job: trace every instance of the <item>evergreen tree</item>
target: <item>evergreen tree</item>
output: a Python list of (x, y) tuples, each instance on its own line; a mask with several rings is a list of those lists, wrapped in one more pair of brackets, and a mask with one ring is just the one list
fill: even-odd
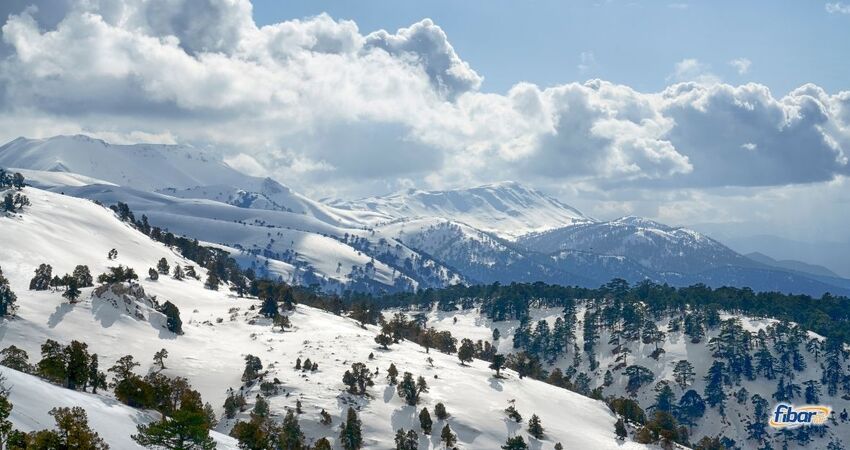
[(117, 258), (118, 254), (117, 250), (113, 248), (109, 251), (107, 256), (109, 260), (113, 260)]
[(443, 420), (447, 419), (448, 415), (447, 411), (444, 404), (441, 402), (435, 405), (434, 410), (436, 416), (438, 420)]
[(655, 410), (672, 413), (675, 400), (675, 394), (667, 382), (660, 382), (656, 389), (657, 393), (655, 399)]
[(304, 443), (305, 437), (301, 429), (296, 416), (292, 410), (288, 410), (283, 422), (279, 436), (279, 448), (283, 449), (300, 450), (305, 449), (305, 445)]
[(423, 408), (420, 412), (419, 417), (420, 426), (424, 434), (430, 434), (432, 429), (433, 422), (427, 408)]
[(214, 271), (210, 270), (208, 273), (206, 281), (204, 285), (207, 289), (213, 290), (217, 291), (221, 283), (221, 281)]
[(470, 339), (465, 339), (461, 340), (461, 345), (458, 350), (458, 357), (462, 365), (468, 362), (472, 362), (475, 353), (475, 349), (473, 343)]
[(92, 393), (96, 394), (98, 388), (107, 389), (106, 375), (101, 371), (99, 371), (99, 363), (97, 354), (92, 354), (89, 361), (88, 372), (88, 382), (92, 389)]
[(185, 278), (185, 274), (183, 270), (180, 265), (175, 265), (172, 276), (172, 278), (176, 280), (181, 281)]
[(159, 273), (164, 275), (168, 275), (170, 271), (170, 267), (166, 259), (163, 256), (158, 262), (156, 268)]
[(247, 384), (252, 382), (259, 376), (260, 372), (263, 368), (260, 358), (250, 354), (245, 356), (245, 367), (241, 379), (243, 382)]
[(44, 430), (31, 433), (27, 438), (28, 444), (26, 448), (41, 449), (63, 449), (108, 450), (109, 447), (98, 434), (89, 428), (86, 411), (80, 407), (69, 408), (65, 407), (51, 409), (50, 413), (56, 423), (56, 430)]
[(410, 372), (405, 372), (402, 379), (397, 386), (397, 391), (400, 397), (402, 397), (406, 401), (408, 405), (415, 406), (418, 402), (420, 394), (428, 391), (427, 384), (423, 377), (419, 376), (417, 380), (414, 383), (413, 376)]
[(166, 328), (170, 331), (178, 335), (183, 334), (182, 325), (182, 321), (180, 317), (180, 312), (177, 306), (167, 300), (158, 310), (166, 316)]
[(157, 281), (159, 277), (159, 273), (153, 268), (149, 268), (148, 272), (148, 276), (150, 280), (155, 281)]
[(69, 389), (75, 390), (78, 386), (85, 387), (88, 382), (90, 360), (90, 356), (87, 350), (87, 344), (74, 340), (64, 350), (64, 358), (66, 362), (66, 379), (65, 386)]
[(65, 355), (62, 345), (48, 338), (45, 343), (41, 345), (41, 352), (42, 358), (37, 365), (37, 371), (40, 376), (55, 383), (64, 383), (66, 378), (67, 370)]
[(397, 382), (398, 371), (394, 363), (391, 363), (387, 371), (387, 379), (388, 379), (391, 386), (396, 384)]
[(168, 357), (168, 351), (164, 348), (155, 353), (153, 357), (154, 364), (159, 366), (160, 371), (166, 369), (164, 362)]
[(618, 418), (615, 424), (615, 433), (620, 440), (624, 440), (628, 436), (628, 432), (625, 426), (625, 424), (622, 418)]
[(528, 425), (528, 430), (531, 435), (537, 439), (543, 439), (544, 435), (544, 429), (541, 422), (540, 418), (534, 413), (529, 420)]
[(501, 448), (503, 450), (528, 450), (528, 446), (522, 436), (516, 436), (512, 437), (509, 437), (506, 442)]
[(505, 359), (504, 355), (495, 354), (489, 366), (489, 368), (496, 372), (495, 378), (501, 378), (500, 371), (504, 367)]
[(645, 367), (637, 365), (628, 366), (622, 374), (628, 376), (628, 380), (626, 390), (628, 392), (632, 395), (636, 395), (637, 391), (646, 384), (651, 382), (654, 378), (654, 373)]
[(216, 443), (209, 433), (210, 422), (207, 416), (199, 402), (181, 402), (181, 408), (173, 412), (172, 417), (164, 417), (159, 421), (148, 424), (137, 425), (137, 434), (130, 437), (141, 446), (154, 449), (193, 450), (212, 450), (216, 449)]
[(30, 366), (27, 352), (13, 345), (11, 345), (0, 352), (0, 365), (25, 373), (30, 373), (32, 368)]
[(675, 411), (677, 417), (682, 423), (689, 424), (695, 423), (695, 420), (703, 416), (706, 409), (705, 402), (699, 394), (695, 390), (691, 389), (686, 392), (679, 401), (678, 406)]
[(693, 365), (688, 360), (679, 360), (674, 367), (673, 373), (675, 382), (684, 390), (684, 389), (694, 382), (695, 374)]
[(348, 407), (346, 421), (342, 423), (339, 437), (339, 441), (344, 450), (359, 450), (363, 443), (361, 427), (361, 422), (353, 408)]
[(69, 300), (69, 303), (73, 304), (78, 302), (77, 301), (82, 292), (78, 288), (76, 280), (77, 279), (71, 278), (68, 283), (66, 291), (63, 293), (63, 297)]
[(456, 435), (452, 431), (448, 423), (447, 422), (441, 431), (441, 441), (445, 446), (446, 449), (452, 448), (457, 440)]
[(394, 339), (388, 334), (382, 332), (375, 337), (374, 341), (384, 349), (388, 349), (389, 345), (394, 344)]
[(274, 318), (279, 316), (279, 310), (278, 305), (276, 301), (273, 297), (269, 296), (264, 299), (260, 310), (260, 314), (268, 318)]
[(93, 287), (93, 278), (87, 265), (77, 265), (73, 271), (72, 276), (75, 280), (79, 288)]
[(3, 277), (2, 269), (0, 269), (0, 318), (7, 316), (13, 315), (16, 309), (16, 304), (17, 298), (16, 294), (12, 291), (7, 278)]
[(32, 290), (40, 291), (49, 289), (51, 280), (53, 278), (51, 265), (42, 263), (35, 271), (35, 276), (30, 280), (29, 289)]
[(330, 443), (327, 438), (323, 437), (318, 440), (314, 443), (313, 450), (332, 450), (331, 444)]
[(405, 433), (405, 430), (400, 428), (396, 433), (395, 438), (396, 450), (418, 450), (418, 437), (414, 430), (410, 430)]
[(319, 413), (320, 417), (320, 422), (321, 424), (326, 426), (331, 424), (332, 422), (332, 418), (330, 414), (326, 411), (323, 408), (322, 411)]
[[(2, 385), (3, 378), (0, 376), (0, 449), (5, 448), (10, 436), (14, 430), (12, 422), (9, 419), (13, 406), (8, 399), (8, 394)], [(13, 448), (10, 445), (9, 448)]]
[(365, 395), (367, 387), (370, 387), (374, 385), (372, 378), (373, 376), (370, 370), (362, 363), (357, 362), (352, 364), (351, 369), (346, 371), (343, 376), (343, 383), (348, 386), (348, 393), (356, 395)]
[(815, 380), (809, 380), (803, 383), (806, 387), (805, 388), (805, 400), (807, 404), (816, 404), (819, 402), (820, 390), (819, 382)]
[(723, 385), (729, 383), (726, 373), (726, 368), (724, 363), (720, 361), (714, 361), (707, 374), (704, 379), (706, 383), (704, 390), (705, 400), (711, 407), (719, 406), (719, 410), (723, 413), (725, 402), (725, 395)]

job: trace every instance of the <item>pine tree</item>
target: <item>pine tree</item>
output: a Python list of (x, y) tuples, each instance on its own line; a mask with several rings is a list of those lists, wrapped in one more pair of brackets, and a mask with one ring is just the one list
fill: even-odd
[(117, 250), (113, 248), (109, 251), (107, 256), (109, 260), (113, 260), (117, 258), (118, 254)]
[(58, 342), (48, 339), (41, 347), (41, 352), (42, 358), (37, 365), (37, 371), (40, 376), (55, 383), (64, 383), (66, 378), (67, 370), (65, 356), (63, 347)]
[(332, 422), (332, 418), (330, 414), (326, 411), (323, 408), (322, 411), (319, 413), (320, 417), (320, 422), (321, 424), (326, 426), (331, 424)]
[(679, 360), (675, 365), (673, 371), (674, 380), (683, 390), (693, 382), (695, 378), (694, 366), (688, 360)]
[(327, 438), (323, 437), (318, 440), (314, 443), (313, 450), (332, 450), (331, 444), (330, 443)]
[(183, 334), (182, 325), (182, 321), (180, 317), (180, 312), (177, 306), (167, 300), (158, 310), (166, 316), (166, 328), (172, 332), (179, 335)]
[(419, 417), (420, 426), (422, 430), (425, 434), (430, 434), (432, 429), (433, 422), (427, 408), (423, 408), (420, 412)]
[(659, 382), (659, 384), (656, 388), (657, 393), (655, 399), (655, 410), (672, 413), (675, 399), (675, 394), (667, 382)]
[(88, 378), (89, 384), (92, 388), (92, 393), (96, 394), (98, 388), (107, 389), (106, 375), (101, 371), (99, 371), (99, 363), (97, 354), (92, 354), (89, 362), (88, 371)]
[(428, 391), (427, 384), (422, 376), (419, 376), (417, 380), (414, 383), (413, 376), (410, 372), (405, 372), (402, 381), (398, 383), (397, 390), (398, 394), (406, 401), (408, 405), (414, 406), (418, 403), (420, 394)]
[(73, 304), (77, 303), (78, 299), (82, 292), (78, 289), (76, 280), (74, 278), (70, 278), (66, 291), (63, 293), (63, 297), (69, 300), (69, 303)]
[(77, 265), (74, 270), (72, 275), (76, 282), (79, 288), (93, 287), (93, 278), (87, 265)]
[(441, 429), (441, 441), (445, 446), (446, 449), (452, 448), (457, 440), (456, 435), (452, 431), (448, 423)]
[(250, 354), (245, 356), (245, 367), (241, 379), (246, 384), (251, 382), (258, 377), (260, 372), (263, 368), (260, 358)]
[(496, 372), (495, 378), (501, 378), (500, 371), (504, 367), (505, 359), (503, 355), (496, 354), (488, 367)]
[(283, 422), (279, 436), (278, 443), (279, 448), (295, 450), (301, 450), (305, 448), (304, 442), (305, 437), (301, 429), (296, 416), (292, 410), (288, 410)]
[(208, 273), (207, 279), (204, 285), (207, 289), (211, 290), (215, 290), (217, 291), (221, 283), (219, 277), (211, 269)]
[(17, 295), (12, 291), (7, 278), (3, 277), (2, 269), (0, 269), (0, 317), (3, 317), (13, 315), (16, 309)]
[(406, 432), (402, 429), (397, 430), (395, 438), (396, 450), (418, 450), (418, 436), (414, 430), (410, 430)]
[(387, 377), (391, 386), (396, 384), (397, 382), (398, 371), (394, 363), (391, 363), (387, 371)]
[(540, 418), (535, 414), (533, 414), (530, 419), (528, 423), (528, 430), (531, 435), (537, 439), (543, 439), (544, 435), (544, 429), (541, 422)]
[(444, 404), (441, 402), (435, 405), (434, 410), (436, 416), (438, 420), (443, 420), (447, 419), (448, 415), (447, 411)]
[(387, 334), (382, 332), (375, 337), (374, 341), (384, 349), (386, 350), (394, 341), (392, 337)]
[(168, 275), (170, 270), (170, 267), (166, 259), (163, 256), (158, 262), (156, 268), (159, 273), (164, 275)]
[(42, 263), (35, 271), (35, 276), (30, 280), (29, 289), (32, 290), (40, 291), (49, 289), (51, 280), (53, 278), (51, 265)]
[(475, 349), (473, 343), (470, 339), (465, 339), (461, 340), (461, 344), (458, 350), (458, 357), (461, 363), (461, 365), (465, 365), (465, 363), (472, 362), (475, 353)]
[(80, 407), (67, 408), (62, 407), (52, 409), (49, 413), (56, 423), (56, 430), (44, 430), (30, 434), (31, 444), (28, 448), (84, 449), (89, 450), (108, 450), (109, 447), (98, 434), (89, 428), (86, 411)]
[(637, 365), (631, 365), (624, 370), (623, 374), (629, 377), (626, 388), (627, 392), (634, 396), (640, 388), (654, 379), (654, 373), (645, 367)]
[[(10, 436), (13, 432), (14, 428), (12, 423), (9, 419), (13, 406), (8, 399), (8, 394), (5, 389), (0, 389), (0, 449), (5, 448)], [(2, 388), (3, 377), (0, 377), (0, 388)], [(13, 448), (10, 445), (9, 448)]]
[(155, 449), (194, 450), (212, 450), (216, 448), (216, 442), (209, 434), (209, 420), (201, 405), (195, 402), (182, 403), (181, 407), (169, 417), (164, 417), (159, 421), (148, 424), (137, 425), (137, 434), (130, 437), (141, 446)]
[(342, 382), (348, 386), (348, 392), (355, 395), (365, 395), (367, 387), (370, 387), (374, 385), (372, 378), (373, 376), (370, 370), (362, 363), (352, 363), (351, 370), (345, 371)]
[(522, 436), (515, 436), (513, 437), (509, 437), (506, 442), (500, 449), (507, 450), (528, 450), (528, 446)]
[(157, 281), (159, 277), (159, 273), (153, 268), (149, 268), (148, 272), (148, 276), (150, 280), (155, 281)]
[(175, 265), (172, 276), (175, 280), (181, 281), (185, 278), (185, 274), (183, 270), (180, 265)]
[(346, 420), (341, 426), (339, 438), (340, 443), (345, 450), (359, 450), (363, 443), (361, 427), (361, 422), (353, 408), (348, 407)]
[(274, 298), (269, 296), (264, 299), (260, 310), (260, 314), (268, 318), (274, 318), (279, 316), (279, 310), (278, 305)]
[(625, 426), (625, 424), (622, 418), (618, 418), (615, 424), (615, 433), (621, 441), (628, 437), (628, 432)]
[(66, 379), (65, 386), (69, 389), (75, 390), (79, 386), (84, 387), (88, 382), (90, 358), (87, 348), (87, 344), (74, 340), (64, 350), (64, 358), (66, 362)]
[(164, 348), (155, 353), (153, 357), (154, 364), (158, 365), (160, 371), (166, 368), (164, 362), (168, 357), (168, 351)]
[(678, 406), (675, 410), (677, 418), (683, 423), (688, 424), (694, 424), (696, 419), (701, 418), (704, 414), (706, 406), (704, 401), (700, 395), (695, 390), (691, 389), (686, 392), (679, 401)]
[(25, 373), (31, 372), (31, 368), (30, 366), (27, 352), (13, 345), (11, 345), (0, 352), (0, 365)]
[(711, 407), (718, 406), (722, 414), (725, 401), (725, 394), (722, 386), (728, 382), (728, 377), (726, 373), (725, 363), (715, 360), (705, 377), (706, 385), (704, 389), (704, 394), (707, 402)]

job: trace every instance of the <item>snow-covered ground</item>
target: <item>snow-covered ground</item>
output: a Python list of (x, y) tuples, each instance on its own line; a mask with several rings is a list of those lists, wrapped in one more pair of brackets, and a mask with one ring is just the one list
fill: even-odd
[[(33, 204), (21, 214), (0, 216), (0, 233), (9, 237), (0, 248), (0, 266), (18, 297), (18, 316), (3, 320), (0, 330), (0, 348), (15, 345), (29, 352), (31, 364), (39, 360), (39, 346), (47, 337), (66, 344), (75, 339), (88, 343), (90, 352), (99, 354), (101, 367), (108, 368), (122, 355), (131, 354), (142, 364), (137, 370), (140, 375), (151, 369), (153, 353), (165, 347), (169, 353), (164, 374), (184, 376), (220, 412), (228, 387), (239, 388), (245, 354), (260, 356), (269, 379), (279, 378), (282, 392), (269, 399), (275, 416), (279, 418), (300, 399), (304, 412), (299, 418), (308, 438), (337, 437), (339, 420), (350, 404), (356, 406), (362, 419), (366, 448), (390, 448), (397, 428), (418, 429), (418, 409), (444, 403), (450, 415), (447, 421), (458, 435), (461, 449), (496, 449), (512, 434), (522, 434), (534, 449), (550, 448), (559, 441), (567, 448), (639, 448), (639, 444), (617, 441), (614, 434), (615, 417), (604, 404), (540, 382), (519, 378), (509, 370), (505, 379), (496, 379), (482, 360), (462, 367), (455, 355), (446, 355), (404, 342), (381, 351), (374, 341), (378, 327), (361, 327), (353, 320), (301, 305), (290, 317), (293, 327), (285, 332), (273, 331), (268, 320), (256, 317), (257, 299), (237, 298), (226, 290), (209, 291), (197, 280), (177, 281), (162, 275), (157, 282), (146, 279), (147, 269), (164, 256), (171, 264), (192, 264), (161, 244), (153, 241), (117, 219), (111, 211), (86, 200), (31, 188), (24, 189)], [(92, 288), (84, 288), (80, 303), (71, 306), (58, 292), (27, 290), (29, 280), (39, 263), (52, 264), (54, 274), (70, 273), (77, 264), (87, 264), (95, 277), (118, 263), (134, 268), (140, 276), (139, 284), (160, 302), (170, 301), (180, 308), (185, 334), (178, 336), (164, 329), (155, 311), (141, 319), (120, 312), (105, 302), (91, 300)], [(122, 407), (108, 397), (66, 391), (20, 374), (12, 374), (14, 419), (18, 426), (34, 429), (52, 425), (45, 415), (51, 407), (71, 403), (86, 407), (93, 426), (115, 448), (129, 448), (126, 440), (139, 418), (151, 416)], [(416, 408), (405, 405), (384, 377), (391, 362), (402, 372), (425, 376), (430, 388)], [(343, 393), (342, 374), (355, 361), (380, 371), (366, 397), (356, 398)], [(511, 399), (525, 418), (538, 413), (547, 432), (543, 442), (529, 438), (524, 425), (509, 421), (503, 412)], [(420, 438), (420, 449), (437, 448), (442, 423), (435, 420), (434, 433)], [(306, 374), (293, 369), (297, 357), (319, 363), (318, 372)], [(318, 414), (323, 408), (334, 417), (330, 427), (318, 424)], [(107, 260), (107, 252), (114, 247), (118, 252), (117, 260)], [(245, 397), (253, 404), (256, 384)], [(219, 431), (226, 432), (232, 423), (222, 422)]]

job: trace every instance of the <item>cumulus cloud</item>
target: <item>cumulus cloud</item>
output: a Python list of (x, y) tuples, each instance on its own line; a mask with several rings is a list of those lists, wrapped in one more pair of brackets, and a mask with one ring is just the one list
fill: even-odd
[(445, 93), (452, 97), (468, 91), (477, 90), (483, 80), (469, 65), (459, 57), (451, 45), (445, 32), (429, 19), (425, 19), (407, 28), (399, 29), (395, 34), (391, 34), (384, 30), (377, 31), (366, 36), (365, 43), (365, 48), (380, 48), (395, 56), (412, 58), (414, 62), (422, 67), (437, 90)]
[(737, 71), (739, 75), (743, 75), (749, 72), (750, 67), (752, 63), (749, 59), (741, 57), (742, 58), (736, 58), (728, 62)]
[(355, 23), (324, 15), (257, 27), (248, 0), (95, 0), (58, 2), (61, 19), (46, 13), (48, 0), (41, 0), (39, 8), (14, 7), (2, 28), (3, 53), (0, 64), (0, 132), (41, 134), (63, 130), (151, 141), (157, 139), (196, 144), (200, 148), (217, 148), (233, 165), (250, 172), (267, 174), (313, 192), (370, 194), (369, 189), (424, 183), (437, 187), (515, 178), (547, 185), (672, 187), (719, 186), (765, 186), (824, 181), (847, 174), (850, 143), (850, 92), (828, 93), (816, 86), (806, 85), (780, 98), (758, 83), (736, 86), (721, 83), (708, 66), (693, 58), (680, 61), (670, 79), (672, 85), (660, 92), (640, 92), (631, 87), (600, 80), (543, 87), (520, 82), (504, 94), (480, 92), (482, 77), (454, 50), (445, 32), (428, 18), (396, 32), (362, 32)]

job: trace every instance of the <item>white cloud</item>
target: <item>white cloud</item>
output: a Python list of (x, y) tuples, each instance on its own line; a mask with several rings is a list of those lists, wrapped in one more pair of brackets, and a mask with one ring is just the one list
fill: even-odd
[(581, 72), (585, 72), (594, 68), (597, 64), (595, 56), (593, 51), (585, 51), (580, 53), (580, 62), (577, 67)]
[[(247, 0), (204, 0), (204, 8), (189, 0), (158, 1), (75, 1), (52, 26), (34, 13), (14, 11), (1, 31), (9, 53), (0, 60), (0, 133), (43, 135), (56, 132), (84, 132), (126, 140), (167, 140), (217, 148), (235, 166), (255, 174), (267, 174), (318, 194), (367, 194), (413, 183), (440, 187), (515, 178), (555, 188), (568, 184), (590, 189), (629, 186), (653, 187), (764, 186), (825, 181), (848, 173), (847, 150), (850, 146), (850, 92), (830, 94), (811, 84), (777, 98), (762, 84), (724, 85), (700, 60), (686, 59), (677, 64), (669, 88), (655, 94), (600, 80), (543, 87), (520, 82), (504, 94), (480, 92), (482, 77), (455, 51), (443, 30), (427, 19), (395, 32), (362, 33), (354, 22), (335, 20), (325, 15), (257, 27)], [(587, 51), (580, 61), (589, 69), (596, 59)], [(185, 26), (186, 17), (196, 17), (197, 22)]]
[(841, 2), (831, 2), (825, 4), (825, 9), (828, 13), (833, 14), (850, 14), (850, 4), (845, 3)]
[(742, 57), (740, 58), (736, 58), (728, 62), (733, 68), (735, 68), (739, 75), (743, 75), (749, 72), (750, 66), (751, 68), (752, 63), (749, 59)]
[(676, 63), (674, 67), (674, 72), (667, 77), (668, 81), (679, 82), (695, 82), (703, 84), (715, 84), (720, 82), (720, 78), (710, 71), (710, 66), (701, 62), (694, 58), (686, 58)]

